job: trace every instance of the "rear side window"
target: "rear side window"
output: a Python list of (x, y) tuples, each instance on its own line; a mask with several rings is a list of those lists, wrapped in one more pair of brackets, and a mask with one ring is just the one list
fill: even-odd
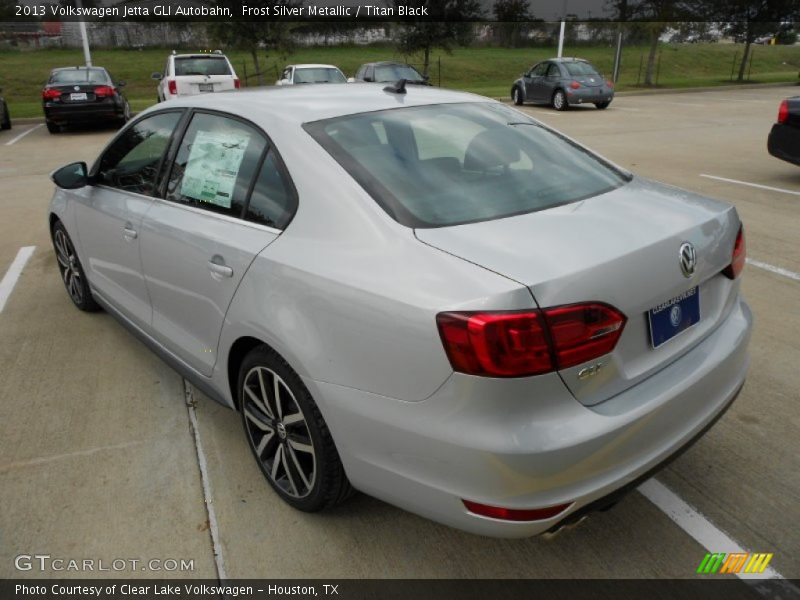
[(155, 190), (162, 158), (166, 150), (174, 130), (183, 113), (177, 111), (154, 115), (143, 119), (124, 132), (107, 150), (100, 159), (97, 170), (97, 175), (101, 184), (127, 191), (151, 196)]
[(231, 71), (228, 62), (224, 57), (216, 56), (204, 56), (200, 57), (176, 57), (174, 60), (175, 76), (206, 75), (231, 75)]
[(251, 185), (266, 146), (266, 140), (256, 129), (238, 120), (212, 114), (196, 113), (189, 124), (172, 166), (167, 187), (166, 199), (226, 215), (240, 217), (244, 208)]
[(542, 210), (601, 194), (622, 185), (627, 181), (624, 175), (589, 152), (514, 110), (496, 103), (465, 103), (400, 108), (346, 116), (305, 124), (305, 128), (396, 221), (411, 227), (438, 227), (495, 219)]
[(274, 150), (270, 149), (261, 168), (244, 216), (247, 220), (280, 229), (284, 229), (293, 216), (296, 206), (296, 198)]

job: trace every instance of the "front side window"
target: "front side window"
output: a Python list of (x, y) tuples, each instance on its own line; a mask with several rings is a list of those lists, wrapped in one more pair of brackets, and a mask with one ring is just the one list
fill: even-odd
[(305, 128), (396, 221), (411, 227), (439, 227), (501, 218), (545, 209), (601, 194), (624, 184), (627, 177), (590, 153), (509, 107), (491, 103), (464, 103), (401, 108), (346, 116), (305, 124)]
[(551, 63), (548, 68), (547, 72), (547, 76), (550, 77), (560, 77), (561, 73), (559, 68), (557, 64), (553, 63)]
[(155, 114), (141, 120), (124, 132), (108, 149), (98, 162), (97, 175), (98, 183), (127, 191), (151, 196), (155, 191), (161, 162), (174, 130), (183, 114), (178, 111)]
[(547, 70), (550, 63), (545, 62), (537, 65), (531, 69), (530, 76), (543, 76)]
[(254, 128), (237, 120), (213, 114), (197, 113), (192, 119), (182, 141), (170, 171), (166, 199), (234, 217), (241, 217), (251, 184), (266, 146), (265, 138)]
[(206, 75), (231, 75), (231, 71), (228, 62), (224, 57), (218, 56), (202, 56), (198, 57), (176, 57), (174, 60), (175, 76)]

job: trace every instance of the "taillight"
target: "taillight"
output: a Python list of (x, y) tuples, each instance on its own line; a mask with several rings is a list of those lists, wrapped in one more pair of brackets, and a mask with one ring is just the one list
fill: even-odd
[(235, 77), (233, 81), (235, 89), (240, 89), (241, 84), (239, 79)]
[(42, 96), (44, 100), (52, 100), (60, 98), (61, 94), (61, 91), (54, 89), (42, 89)]
[(544, 313), (553, 343), (558, 368), (563, 369), (580, 364), (604, 355), (612, 351), (616, 345), (626, 322), (626, 316), (608, 305), (597, 303), (585, 303), (545, 309)]
[(744, 268), (746, 261), (746, 244), (743, 230), (743, 226), (740, 226), (733, 248), (731, 263), (723, 271), (724, 275), (731, 279), (736, 279), (741, 273)]
[(573, 89), (577, 89), (581, 87), (581, 84), (577, 81), (572, 81), (569, 86), (569, 87)]
[(455, 371), (476, 375), (496, 377), (517, 377), (541, 374), (576, 365), (609, 353), (615, 348), (627, 318), (612, 307), (598, 303), (584, 303), (541, 310), (489, 312), (449, 312), (437, 314), (437, 322), (446, 353)]
[(177, 95), (177, 84), (175, 80), (168, 80), (168, 90), (169, 94), (173, 95)]
[(462, 502), (469, 512), (478, 515), (502, 520), (523, 522), (521, 521), (530, 521), (545, 520), (557, 516), (571, 506), (571, 503), (533, 509), (512, 509), (481, 504), (476, 502), (466, 500), (462, 500)]
[(98, 86), (94, 88), (94, 92), (95, 96), (100, 97), (108, 97), (113, 96), (116, 92), (115, 88), (108, 86)]
[(778, 123), (782, 123), (782, 124), (787, 122), (789, 113), (788, 100), (784, 99), (781, 103), (779, 107), (778, 116)]

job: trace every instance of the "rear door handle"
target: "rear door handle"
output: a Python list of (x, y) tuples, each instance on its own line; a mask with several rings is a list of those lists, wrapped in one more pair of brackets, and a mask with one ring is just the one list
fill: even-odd
[(233, 276), (233, 269), (230, 267), (223, 264), (220, 264), (212, 259), (208, 264), (209, 269), (212, 273), (220, 276), (229, 278)]
[(138, 237), (137, 231), (132, 228), (130, 224), (126, 224), (123, 229), (123, 234), (126, 240), (130, 241)]

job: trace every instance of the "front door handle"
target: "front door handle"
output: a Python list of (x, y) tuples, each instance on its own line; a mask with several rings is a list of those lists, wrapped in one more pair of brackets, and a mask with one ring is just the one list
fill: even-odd
[(211, 273), (223, 277), (232, 277), (234, 272), (232, 268), (224, 264), (220, 264), (220, 262), (217, 262), (218, 258), (214, 257), (215, 258), (208, 262), (208, 266)]
[(123, 229), (123, 234), (126, 240), (130, 241), (138, 237), (137, 231), (132, 228), (131, 224), (127, 223), (126, 224)]

